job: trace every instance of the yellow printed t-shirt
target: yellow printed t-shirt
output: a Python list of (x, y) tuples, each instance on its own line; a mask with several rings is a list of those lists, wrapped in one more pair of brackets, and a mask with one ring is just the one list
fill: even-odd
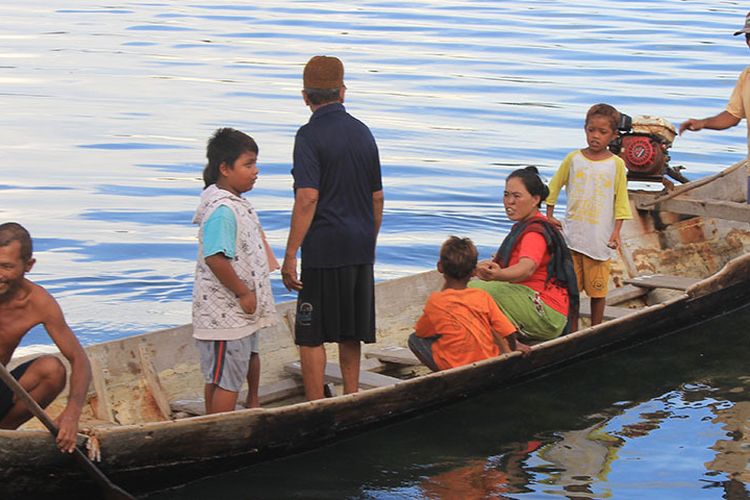
[(493, 339), (491, 329), (506, 337), (516, 331), (515, 327), (499, 309), (491, 296), (483, 290), (466, 288), (462, 290), (447, 289), (431, 294), (415, 327), (416, 336), (422, 337), (441, 336), (432, 345), (433, 358), (441, 370), (465, 365), (499, 355), (500, 349)]
[(612, 251), (607, 245), (615, 225), (615, 220), (632, 218), (627, 191), (626, 167), (621, 157), (615, 155), (603, 160), (591, 160), (585, 157), (581, 151), (577, 150), (567, 155), (549, 185), (550, 193), (546, 201), (547, 205), (554, 205), (563, 186), (566, 188), (567, 198), (566, 216), (563, 222), (563, 233), (569, 248), (597, 260), (606, 261), (612, 257)]

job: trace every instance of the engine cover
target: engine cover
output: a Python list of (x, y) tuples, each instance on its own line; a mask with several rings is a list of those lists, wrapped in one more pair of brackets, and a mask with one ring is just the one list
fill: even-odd
[(649, 136), (633, 134), (635, 135), (624, 135), (622, 138), (622, 146), (620, 154), (624, 161), (631, 177), (650, 177), (663, 175), (666, 168), (665, 153), (662, 145)]

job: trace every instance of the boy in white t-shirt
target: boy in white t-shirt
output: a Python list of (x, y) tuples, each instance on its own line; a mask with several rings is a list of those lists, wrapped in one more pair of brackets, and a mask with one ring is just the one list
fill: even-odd
[[(609, 151), (608, 146), (617, 137), (620, 114), (615, 108), (607, 104), (596, 104), (588, 110), (585, 123), (585, 130), (588, 147), (568, 154), (549, 184), (550, 193), (546, 200), (548, 220), (562, 230), (573, 258), (579, 290), (585, 290), (591, 301), (591, 326), (602, 323), (610, 273), (610, 260), (613, 251), (620, 247), (620, 231), (623, 220), (632, 218), (627, 192), (626, 168), (623, 160)], [(563, 185), (567, 194), (567, 206), (564, 224), (553, 216), (555, 203)], [(572, 332), (578, 329), (578, 315), (574, 315), (571, 327)]]

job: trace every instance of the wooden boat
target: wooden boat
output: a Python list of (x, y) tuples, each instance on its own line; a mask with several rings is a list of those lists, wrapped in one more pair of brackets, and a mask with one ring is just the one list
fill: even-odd
[[(283, 303), (277, 307), (282, 320), (277, 327), (262, 333), (262, 409), (247, 409), (201, 417), (203, 384), (188, 325), (86, 347), (95, 374), (82, 424), (100, 458), (100, 468), (116, 483), (137, 494), (317, 446), (346, 435), (409, 416), (485, 390), (523, 381), (556, 367), (674, 332), (747, 305), (750, 294), (750, 205), (745, 204), (746, 171), (744, 161), (716, 175), (681, 186), (668, 193), (630, 192), (636, 218), (624, 225), (622, 254), (613, 267), (614, 287), (608, 298), (604, 324), (536, 345), (527, 358), (514, 353), (434, 374), (418, 363), (404, 346), (428, 294), (440, 287), (442, 277), (432, 271), (376, 284), (378, 343), (364, 348), (361, 392), (308, 403), (303, 400), (297, 353), (292, 336), (294, 303)], [(97, 490), (69, 459), (56, 450), (48, 433), (31, 421), (18, 431), (0, 431), (0, 498), (52, 494), (82, 497)], [(329, 362), (327, 377), (334, 385), (341, 380), (337, 364)], [(65, 403), (62, 397), (49, 408), (54, 416)], [(25, 359), (13, 359), (11, 367)]]

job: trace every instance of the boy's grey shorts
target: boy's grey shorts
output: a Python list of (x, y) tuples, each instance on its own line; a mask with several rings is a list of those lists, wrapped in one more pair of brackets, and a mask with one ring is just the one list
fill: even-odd
[(200, 365), (206, 384), (214, 384), (227, 391), (240, 392), (242, 386), (246, 379), (248, 370), (250, 357), (252, 352), (258, 352), (258, 335), (255, 333), (238, 340), (225, 340), (219, 341), (195, 339), (200, 358)]

